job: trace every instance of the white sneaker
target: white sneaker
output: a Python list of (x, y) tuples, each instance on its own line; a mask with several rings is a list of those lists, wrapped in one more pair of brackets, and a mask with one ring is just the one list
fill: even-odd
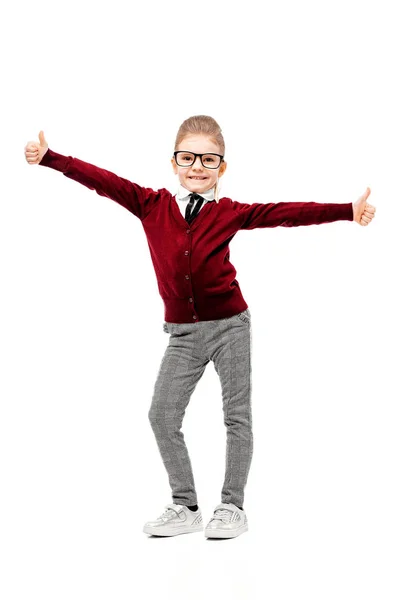
[(244, 510), (242, 510), (230, 503), (221, 503), (216, 508), (213, 516), (209, 522), (205, 530), (205, 536), (208, 538), (233, 538), (247, 531), (248, 531), (248, 524), (246, 515)]
[(196, 511), (192, 511), (185, 506), (173, 503), (166, 505), (164, 513), (159, 518), (154, 521), (150, 521), (145, 524), (143, 530), (146, 534), (161, 536), (173, 536), (181, 534), (203, 531), (203, 523), (200, 508)]

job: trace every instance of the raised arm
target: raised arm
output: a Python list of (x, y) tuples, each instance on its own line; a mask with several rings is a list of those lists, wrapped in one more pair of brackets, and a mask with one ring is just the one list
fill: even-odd
[(248, 229), (283, 226), (288, 227), (327, 223), (341, 220), (354, 221), (362, 225), (367, 225), (373, 218), (376, 208), (365, 202), (371, 191), (368, 187), (366, 192), (354, 203), (332, 203), (298, 202), (260, 203), (246, 204), (233, 201), (233, 208), (238, 211), (241, 222), (240, 229)]
[(43, 130), (39, 134), (39, 142), (28, 142), (25, 148), (25, 158), (29, 164), (39, 164), (62, 172), (65, 176), (78, 182), (102, 196), (112, 199), (142, 220), (147, 216), (159, 198), (159, 193), (149, 188), (145, 188), (111, 172), (71, 156), (65, 156), (50, 149), (44, 137)]

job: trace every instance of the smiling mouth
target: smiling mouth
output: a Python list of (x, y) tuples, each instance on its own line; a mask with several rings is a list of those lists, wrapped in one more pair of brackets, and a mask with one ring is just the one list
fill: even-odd
[(207, 179), (207, 177), (199, 176), (191, 176), (188, 178), (198, 180), (202, 180)]

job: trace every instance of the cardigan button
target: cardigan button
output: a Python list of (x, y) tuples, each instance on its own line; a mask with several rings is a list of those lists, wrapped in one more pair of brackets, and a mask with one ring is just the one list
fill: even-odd
[(188, 255), (189, 253), (189, 251), (185, 251), (185, 255)]
[(187, 229), (186, 232), (188, 234), (192, 231), (189, 229)]
[(197, 316), (195, 315), (193, 315), (193, 319), (197, 319)]
[(185, 279), (189, 279), (189, 275), (185, 275)]
[(189, 299), (189, 302), (193, 302), (193, 298), (191, 296)]

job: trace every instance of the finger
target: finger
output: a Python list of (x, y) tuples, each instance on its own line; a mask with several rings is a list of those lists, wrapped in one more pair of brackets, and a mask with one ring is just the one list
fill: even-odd
[(367, 209), (365, 209), (363, 214), (367, 215), (372, 218), (374, 216), (374, 212), (376, 211), (371, 211)]
[(371, 192), (370, 188), (368, 186), (364, 195), (364, 196), (366, 200), (369, 196)]
[(40, 145), (42, 146), (46, 146), (47, 144), (47, 143), (44, 136), (44, 132), (41, 130), (39, 133), (39, 137)]

